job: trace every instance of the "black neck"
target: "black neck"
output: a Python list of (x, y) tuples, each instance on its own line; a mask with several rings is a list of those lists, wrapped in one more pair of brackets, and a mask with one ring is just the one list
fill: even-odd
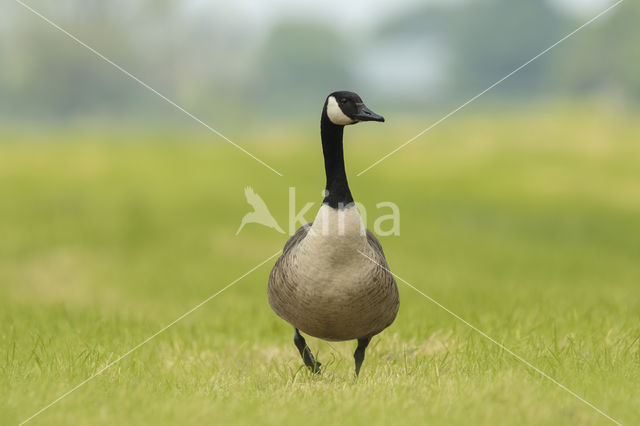
[(345, 169), (343, 149), (343, 134), (344, 126), (335, 125), (330, 120), (324, 110), (321, 121), (321, 134), (326, 176), (326, 193), (323, 203), (328, 205), (333, 208), (338, 208), (346, 206), (354, 201), (350, 192), (347, 180)]

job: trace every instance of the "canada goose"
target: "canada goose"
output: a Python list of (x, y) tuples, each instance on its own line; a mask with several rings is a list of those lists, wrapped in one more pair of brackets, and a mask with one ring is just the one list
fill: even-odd
[(294, 342), (306, 366), (316, 373), (320, 372), (321, 363), (315, 360), (300, 331), (321, 339), (333, 341), (357, 340), (357, 348), (354, 354), (356, 377), (359, 373), (366, 349), (372, 337), (388, 327), (395, 319), (399, 306), (399, 296), (396, 283), (388, 268), (381, 244), (372, 232), (366, 229), (354, 203), (346, 177), (343, 153), (343, 127), (363, 121), (384, 121), (383, 117), (369, 110), (356, 93), (345, 91), (330, 93), (325, 102), (321, 118), (321, 134), (326, 176), (325, 198), (314, 221), (301, 227), (286, 243), (283, 252), (270, 273), (267, 292), (270, 305), (275, 313), (295, 327)]

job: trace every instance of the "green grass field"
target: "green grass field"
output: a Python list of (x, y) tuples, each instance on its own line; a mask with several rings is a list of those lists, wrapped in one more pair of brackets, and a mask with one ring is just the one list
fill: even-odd
[[(424, 120), (347, 129), (346, 156), (353, 194), (375, 218), (375, 203), (393, 200), (401, 209), (401, 236), (381, 238), (393, 271), (622, 423), (640, 424), (640, 120), (597, 111), (567, 114), (565, 110), (523, 114), (490, 114), (454, 118), (359, 178), (355, 174), (430, 123)], [(234, 139), (285, 174), (281, 178), (205, 131), (119, 131), (79, 127), (55, 130), (1, 131), (0, 157), (0, 424), (17, 424), (283, 247), (286, 236), (253, 223), (234, 236), (242, 216), (249, 211), (242, 189), (249, 184), (263, 197), (282, 226), (286, 227), (288, 188), (295, 185), (298, 205), (320, 201), (324, 182), (317, 127), (291, 133), (285, 126), (262, 134), (247, 132)], [(401, 306), (396, 323), (372, 341), (359, 381), (353, 379), (353, 342), (330, 344), (310, 338), (306, 339), (325, 367), (322, 377), (315, 377), (301, 367), (291, 329), (268, 308), (265, 283), (273, 260), (29, 422), (34, 425), (105, 424), (325, 424), (596, 425), (612, 423), (400, 282)]]

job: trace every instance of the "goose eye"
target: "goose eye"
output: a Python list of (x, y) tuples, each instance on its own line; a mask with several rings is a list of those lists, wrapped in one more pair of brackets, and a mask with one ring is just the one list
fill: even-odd
[(345, 104), (347, 103), (347, 99), (346, 98), (342, 98), (340, 101), (341, 104)]

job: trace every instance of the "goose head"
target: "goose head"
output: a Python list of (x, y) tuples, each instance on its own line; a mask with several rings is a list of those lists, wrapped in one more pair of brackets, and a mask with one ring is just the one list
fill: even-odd
[(364, 121), (373, 121), (384, 122), (384, 117), (373, 112), (365, 105), (359, 95), (353, 92), (345, 91), (337, 91), (330, 94), (326, 100), (323, 112), (323, 118), (325, 117), (332, 123), (339, 126), (349, 125)]

